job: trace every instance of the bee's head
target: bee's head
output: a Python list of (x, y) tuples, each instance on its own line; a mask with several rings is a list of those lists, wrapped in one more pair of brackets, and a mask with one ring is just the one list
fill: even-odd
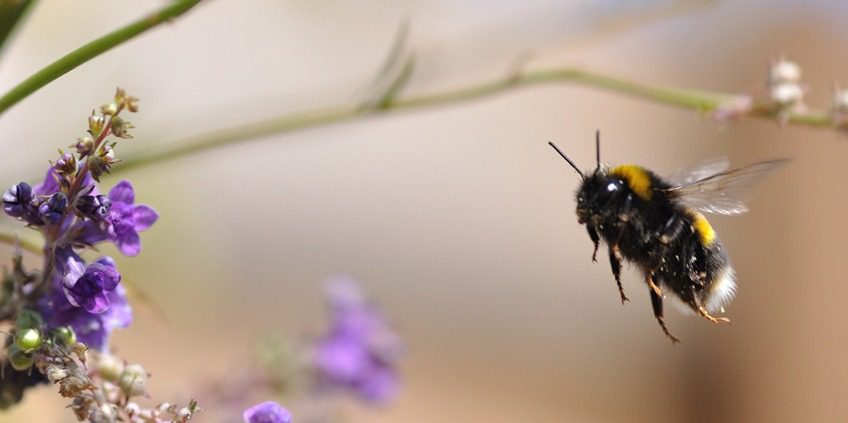
[(627, 193), (626, 185), (622, 180), (607, 173), (601, 170), (597, 170), (590, 175), (584, 178), (581, 185), (576, 194), (576, 212), (579, 223), (584, 224), (592, 219), (593, 216), (598, 216), (605, 210), (615, 209), (618, 207), (611, 207), (618, 203)]
[(625, 186), (621, 180), (611, 176), (607, 171), (601, 168), (600, 157), (600, 138), (599, 131), (596, 131), (596, 166), (592, 173), (583, 173), (553, 142), (548, 142), (568, 163), (578, 174), (581, 178), (582, 182), (576, 196), (577, 204), (576, 211), (579, 223), (584, 224), (594, 216), (598, 216), (603, 208), (611, 201), (618, 198), (624, 191)]

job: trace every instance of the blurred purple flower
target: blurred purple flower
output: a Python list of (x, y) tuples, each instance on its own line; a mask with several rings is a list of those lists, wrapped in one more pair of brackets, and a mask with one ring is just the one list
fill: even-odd
[(243, 418), (245, 423), (291, 423), (292, 419), (290, 412), (277, 403), (272, 401), (267, 401), (256, 405), (244, 411)]
[(70, 253), (64, 266), (65, 272), (63, 278), (63, 289), (69, 302), (74, 306), (83, 308), (90, 313), (99, 314), (109, 309), (111, 303), (109, 294), (116, 289), (121, 278), (112, 259), (108, 257), (104, 257), (87, 266), (76, 254)]
[(399, 388), (399, 379), (396, 368), (402, 348), (399, 337), (392, 331), (384, 317), (374, 305), (365, 300), (354, 281), (347, 278), (338, 278), (328, 283), (327, 296), (332, 314), (332, 323), (327, 333), (319, 340), (314, 355), (314, 364), (323, 386), (351, 389), (365, 400), (372, 403), (385, 403), (393, 399)]

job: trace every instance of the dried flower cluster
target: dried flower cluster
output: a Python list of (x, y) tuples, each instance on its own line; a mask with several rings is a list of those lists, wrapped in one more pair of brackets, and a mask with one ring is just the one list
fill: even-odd
[[(802, 82), (802, 71), (800, 66), (794, 62), (782, 58), (773, 62), (769, 69), (766, 81), (765, 89), (756, 95), (748, 94), (742, 94), (735, 96), (713, 111), (713, 117), (717, 120), (722, 122), (740, 119), (755, 113), (768, 115), (776, 117), (781, 124), (785, 124), (792, 116), (802, 117), (810, 112), (810, 108), (804, 103), (804, 97), (808, 90), (807, 86)], [(837, 86), (834, 90), (832, 103), (828, 109), (833, 125), (840, 128), (848, 128), (848, 90), (840, 90)]]

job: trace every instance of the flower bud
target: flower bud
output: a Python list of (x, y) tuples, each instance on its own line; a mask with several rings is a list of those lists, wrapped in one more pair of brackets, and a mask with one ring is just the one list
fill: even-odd
[(96, 220), (102, 220), (107, 216), (111, 206), (111, 201), (106, 195), (84, 195), (77, 200), (76, 209), (84, 216)]
[(134, 97), (127, 95), (123, 88), (117, 87), (115, 97), (114, 99), (115, 103), (120, 104), (129, 111), (134, 113), (138, 111), (138, 99)]
[(125, 365), (122, 360), (115, 356), (107, 353), (103, 353), (98, 356), (97, 367), (98, 372), (103, 379), (113, 382), (118, 382), (122, 375), (125, 369)]
[(2, 198), (4, 210), (6, 214), (12, 217), (26, 219), (28, 215), (32, 215), (34, 210), (32, 202), (34, 198), (32, 187), (28, 184), (24, 182), (20, 183), (11, 187), (3, 194)]
[(69, 326), (62, 326), (56, 328), (52, 330), (53, 335), (57, 341), (61, 342), (64, 345), (69, 346), (74, 344), (78, 341), (75, 333), (73, 329)]
[(100, 110), (103, 115), (107, 115), (112, 116), (116, 115), (118, 112), (118, 105), (114, 103), (109, 103), (101, 106)]
[(88, 136), (84, 136), (86, 137), (79, 138), (75, 144), (70, 147), (75, 148), (77, 153), (83, 158), (94, 153), (94, 140)]
[(111, 130), (113, 134), (117, 137), (127, 139), (133, 138), (132, 137), (127, 130), (131, 129), (135, 127), (130, 123), (125, 121), (119, 117), (112, 117), (111, 124)]
[(42, 337), (39, 330), (30, 328), (31, 329), (24, 329), (16, 331), (14, 338), (14, 342), (15, 346), (26, 353), (31, 352), (41, 346), (42, 342)]
[(92, 136), (96, 137), (100, 135), (104, 128), (106, 120), (105, 116), (101, 114), (97, 114), (96, 112), (92, 111), (92, 113), (89, 117), (89, 131)]
[(114, 151), (111, 145), (103, 145), (96, 154), (88, 158), (88, 164), (91, 175), (97, 182), (100, 182), (100, 177), (104, 173), (109, 173), (112, 165), (116, 162)]
[(53, 169), (61, 175), (68, 175), (75, 174), (77, 170), (77, 163), (75, 157), (70, 153), (62, 153), (60, 149), (61, 156), (56, 162), (52, 164)]
[(120, 376), (118, 384), (125, 394), (129, 397), (143, 395), (145, 391), (148, 375), (142, 366), (137, 364), (135, 364), (126, 366)]
[(58, 223), (63, 217), (68, 204), (68, 200), (65, 194), (61, 192), (57, 192), (50, 196), (49, 199), (41, 204), (38, 209), (39, 213), (44, 220), (49, 223), (54, 224)]
[(9, 354), (8, 359), (12, 367), (16, 370), (20, 371), (24, 371), (28, 369), (33, 365), (34, 361), (33, 357), (14, 346), (10, 346), (9, 349)]

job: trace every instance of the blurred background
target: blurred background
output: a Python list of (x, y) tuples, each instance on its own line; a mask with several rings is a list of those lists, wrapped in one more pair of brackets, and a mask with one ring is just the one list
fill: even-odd
[[(406, 342), (402, 395), (390, 406), (374, 410), (351, 402), (344, 407), (347, 421), (391, 422), (848, 421), (847, 281), (848, 235), (845, 173), (847, 135), (759, 120), (721, 126), (699, 114), (566, 83), (533, 87), (482, 100), (378, 117), (275, 136), (144, 167), (119, 175), (133, 180), (139, 201), (157, 207), (161, 221), (142, 236), (144, 248), (138, 259), (117, 258), (125, 278), (140, 287), (154, 305), (137, 305), (135, 325), (112, 337), (116, 352), (153, 373), (150, 389), (156, 399), (193, 397), (209, 379), (225, 379), (251, 360), (256, 337), (317, 334), (327, 321), (321, 286), (330, 274), (351, 274), (382, 307)], [(49, 158), (83, 134), (89, 109), (109, 98), (118, 84), (142, 99), (134, 140), (119, 147), (122, 155), (264, 118), (357, 101), (386, 55), (401, 21), (408, 20), (418, 66), (404, 95), (427, 93), (505, 76), (519, 58), (529, 58), (526, 69), (573, 65), (642, 82), (729, 92), (745, 92), (763, 86), (770, 60), (782, 55), (802, 65), (810, 105), (827, 106), (834, 82), (848, 86), (847, 3), (830, 1), (691, 1), (687, 0), (589, 1), (218, 1), (202, 4), (179, 20), (150, 32), (78, 68), (14, 107), (0, 119), (0, 145), (7, 153), (0, 170), (2, 185), (40, 178)], [(601, 129), (604, 161), (640, 163), (662, 174), (722, 154), (738, 165), (784, 156), (794, 160), (759, 186), (748, 215), (711, 218), (733, 259), (739, 279), (738, 297), (728, 310), (733, 326), (719, 326), (669, 310), (667, 324), (683, 343), (672, 347), (656, 325), (643, 281), (628, 267), (623, 284), (633, 302), (622, 307), (607, 261), (591, 262), (592, 245), (574, 214), (575, 174), (545, 144), (553, 140), (584, 168), (593, 165), (593, 131)], [(81, 0), (38, 3), (0, 60), (0, 86), (9, 87), (62, 54), (161, 5), (160, 1), (114, 2)], [(53, 386), (29, 393), (22, 405), (0, 416), (3, 422), (73, 422)], [(235, 421), (200, 396), (201, 421)]]

